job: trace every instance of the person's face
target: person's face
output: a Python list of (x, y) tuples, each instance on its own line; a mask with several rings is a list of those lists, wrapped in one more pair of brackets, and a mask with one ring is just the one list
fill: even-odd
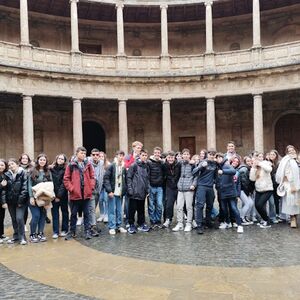
[(159, 150), (154, 150), (154, 151), (153, 155), (156, 160), (160, 159), (161, 155), (161, 151)]
[(86, 157), (86, 152), (84, 151), (79, 151), (76, 156), (78, 157), (76, 158), (80, 161), (83, 161)]
[(104, 162), (105, 157), (104, 153), (99, 153), (99, 160), (103, 160)]
[(169, 164), (173, 164), (175, 161), (175, 156), (173, 156), (167, 155), (166, 159)]
[(176, 159), (178, 160), (176, 161), (181, 161), (182, 159), (182, 155), (181, 154), (177, 154)]
[(122, 154), (118, 154), (117, 157), (118, 163), (121, 164), (122, 163), (124, 159), (124, 155)]
[(208, 160), (212, 161), (215, 160), (215, 154), (211, 153), (208, 153)]
[(44, 167), (46, 165), (47, 161), (46, 157), (42, 156), (38, 159), (38, 164), (40, 167)]
[(288, 148), (288, 152), (287, 150), (288, 155), (292, 157), (292, 158), (296, 158), (297, 156), (296, 150), (292, 147)]
[(219, 164), (221, 164), (223, 161), (223, 157), (219, 156), (216, 158), (216, 162)]
[(264, 160), (264, 156), (261, 152), (260, 154), (258, 154), (257, 158), (259, 161), (263, 161)]
[(0, 173), (3, 173), (5, 169), (5, 163), (1, 161), (0, 162)]
[(182, 153), (182, 159), (185, 160), (189, 160), (190, 158), (190, 153), (186, 152)]
[(96, 151), (97, 152), (92, 152), (91, 155), (94, 162), (97, 163), (99, 161), (100, 157), (100, 153)]
[(194, 160), (196, 164), (198, 164), (200, 160), (200, 156), (199, 155), (195, 155), (193, 158), (193, 160)]
[(140, 159), (142, 162), (146, 162), (148, 158), (148, 154), (143, 152), (143, 153), (140, 154)]
[(64, 156), (60, 155), (59, 155), (56, 162), (58, 165), (63, 165), (65, 163), (65, 159)]
[(25, 165), (27, 165), (29, 161), (28, 157), (26, 156), (28, 155), (23, 155), (21, 158), (21, 163)]
[(139, 145), (137, 145), (134, 147), (134, 151), (135, 153), (140, 154), (141, 150), (142, 150), (142, 146), (138, 144)]
[(275, 152), (270, 152), (269, 155), (270, 160), (274, 161), (275, 160), (277, 156)]
[(227, 151), (230, 153), (234, 153), (235, 151), (235, 145), (231, 143), (228, 143), (227, 146)]
[(200, 156), (199, 154), (200, 160), (204, 160), (205, 158), (205, 152), (204, 151), (200, 151)]
[(251, 158), (247, 158), (246, 161), (246, 165), (250, 166), (251, 168), (252, 164), (252, 159)]
[(232, 160), (232, 163), (231, 163), (234, 168), (237, 168), (239, 164), (239, 160), (236, 158)]
[(9, 161), (8, 164), (9, 169), (14, 172), (18, 170), (18, 164), (17, 164), (13, 161)]

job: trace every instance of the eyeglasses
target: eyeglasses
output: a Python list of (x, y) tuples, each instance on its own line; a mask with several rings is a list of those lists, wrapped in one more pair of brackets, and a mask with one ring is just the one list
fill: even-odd
[(99, 156), (101, 154), (95, 153), (90, 154), (93, 156)]

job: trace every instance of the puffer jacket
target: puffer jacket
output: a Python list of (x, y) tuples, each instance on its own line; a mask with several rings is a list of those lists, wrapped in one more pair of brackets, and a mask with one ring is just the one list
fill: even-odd
[(181, 166), (180, 177), (177, 185), (178, 189), (178, 191), (183, 192), (185, 192), (190, 191), (190, 187), (193, 185), (195, 188), (197, 184), (197, 179), (193, 176), (192, 172), (195, 166), (195, 165), (190, 164), (189, 161), (182, 161), (180, 162)]
[(163, 164), (161, 160), (156, 160), (152, 157), (150, 157), (150, 159), (147, 163), (149, 167), (150, 173), (149, 182), (150, 180), (150, 186), (153, 187), (162, 187), (164, 182)]
[(50, 169), (52, 176), (54, 187), (54, 192), (57, 198), (61, 200), (66, 199), (68, 195), (67, 191), (64, 185), (63, 180), (65, 171), (65, 167), (63, 166), (55, 165), (54, 167)]
[(9, 171), (6, 174), (6, 175), (8, 179), (7, 192), (6, 200), (9, 206), (10, 205), (19, 205), (21, 206), (27, 204), (28, 198), (28, 188), (27, 175), (23, 168), (19, 167), (18, 171), (14, 179), (13, 172)]
[(247, 165), (243, 165), (238, 168), (239, 175), (240, 174), (241, 190), (248, 196), (253, 193), (254, 189), (255, 189), (254, 184), (250, 179), (249, 177), (250, 171), (250, 167), (246, 166)]
[(177, 190), (177, 184), (180, 177), (181, 165), (181, 164), (175, 161), (173, 164), (170, 164), (166, 161), (163, 165), (165, 179), (165, 183), (168, 188), (175, 190)]
[(148, 195), (149, 189), (149, 167), (147, 163), (144, 163), (140, 161), (138, 161), (133, 164), (132, 164), (128, 170), (127, 175), (127, 192), (129, 196), (129, 198), (132, 198), (138, 200), (145, 200), (147, 193)]
[[(0, 185), (0, 205), (2, 205), (6, 203), (6, 197), (7, 185), (6, 187), (2, 187), (2, 185)], [(7, 176), (6, 178), (5, 174), (1, 174), (0, 177), (0, 182), (2, 182), (2, 180), (7, 180)]]
[(255, 189), (258, 193), (259, 192), (273, 191), (273, 184), (271, 176), (272, 166), (270, 162), (265, 160), (260, 162), (259, 162), (258, 166), (259, 168), (252, 167), (250, 171), (250, 175), (249, 176), (250, 180), (255, 182)]
[(232, 198), (237, 197), (237, 189), (234, 177), (236, 174), (236, 170), (230, 165), (226, 163), (224, 163), (219, 166), (223, 173), (222, 175), (218, 175), (216, 183), (216, 188), (217, 188), (220, 199)]

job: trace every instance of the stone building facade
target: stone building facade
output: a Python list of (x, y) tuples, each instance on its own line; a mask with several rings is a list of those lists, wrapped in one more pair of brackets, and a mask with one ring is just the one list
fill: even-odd
[(277, 147), (282, 154), (286, 145), (290, 143), (300, 147), (300, 4), (298, 0), (275, 1), (261, 0), (164, 0), (126, 0), (122, 1), (106, 0), (9, 0), (0, 0), (0, 139), (0, 156), (6, 158), (28, 152), (32, 157), (43, 151), (53, 159), (57, 153), (63, 152), (71, 156), (75, 147), (82, 144), (90, 150), (94, 145), (107, 152), (110, 158), (118, 148), (128, 151), (132, 140), (141, 140), (149, 150), (158, 145), (163, 146), (164, 150), (190, 148), (194, 153), (203, 148), (213, 148), (224, 150), (227, 140), (234, 140), (240, 153), (245, 154), (252, 150), (267, 151)]

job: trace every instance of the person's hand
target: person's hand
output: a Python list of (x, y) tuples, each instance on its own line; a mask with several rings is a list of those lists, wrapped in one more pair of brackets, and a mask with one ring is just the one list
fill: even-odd
[(193, 190), (191, 191), (195, 190), (195, 186), (193, 184), (190, 188), (190, 190)]
[(7, 180), (3, 179), (1, 182), (1, 186), (4, 187), (7, 185)]
[(30, 204), (33, 206), (35, 206), (35, 200), (32, 196), (30, 199)]
[(111, 198), (115, 197), (114, 196), (114, 193), (112, 192), (111, 192), (107, 195)]
[(2, 208), (5, 209), (9, 208), (8, 207), (7, 203), (3, 203), (5, 204), (2, 204)]
[(60, 199), (56, 197), (55, 200), (55, 202), (60, 202)]
[(202, 167), (207, 167), (208, 164), (207, 161), (205, 161), (202, 163)]
[(218, 170), (218, 174), (221, 175), (223, 174), (223, 171), (222, 170)]
[(258, 160), (254, 160), (252, 164), (252, 167), (256, 168), (258, 165), (259, 161)]
[(295, 186), (291, 186), (291, 190), (290, 188), (291, 193), (296, 193), (297, 192), (297, 188), (296, 190)]
[(196, 163), (195, 162), (194, 160), (190, 160), (190, 162), (188, 162), (192, 165)]

